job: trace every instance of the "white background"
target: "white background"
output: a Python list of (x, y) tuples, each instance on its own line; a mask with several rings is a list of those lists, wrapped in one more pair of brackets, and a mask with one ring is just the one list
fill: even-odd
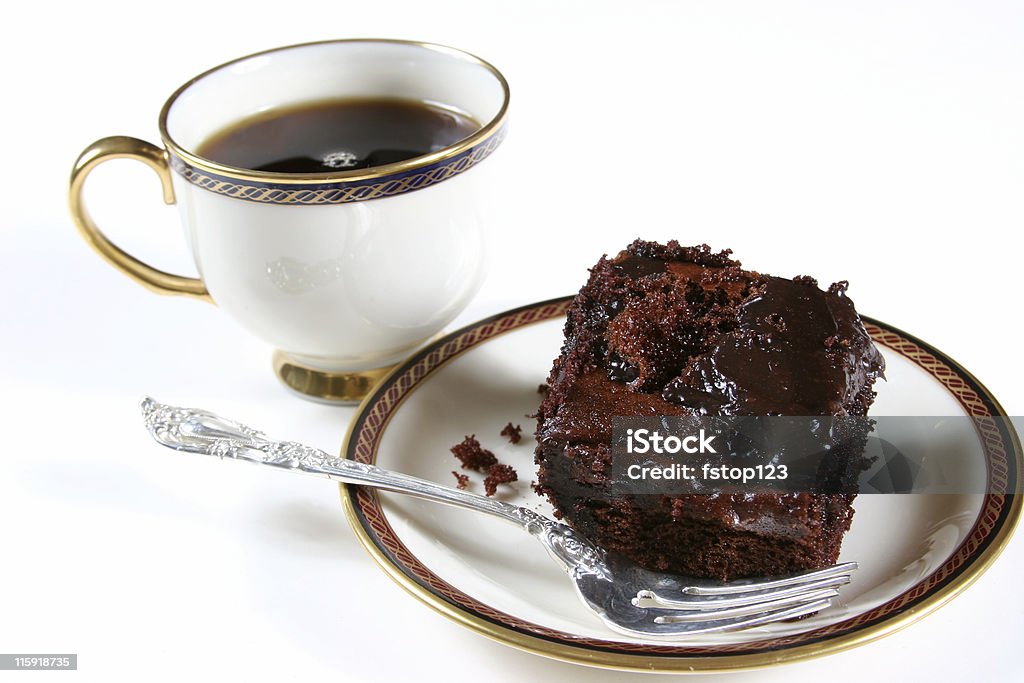
[[(642, 677), (552, 662), (490, 642), (431, 612), (386, 578), (353, 540), (332, 484), (169, 453), (148, 441), (134, 405), (142, 395), (219, 410), (279, 435), (337, 451), (352, 410), (304, 403), (284, 391), (269, 371), (270, 350), (208, 304), (151, 295), (100, 261), (76, 235), (66, 212), (66, 177), (77, 152), (97, 137), (119, 133), (155, 140), (157, 112), (167, 95), (187, 78), (217, 63), (268, 47), (331, 37), (397, 37), (455, 45), (489, 59), (507, 75), (513, 89), (512, 132), (499, 157), (504, 198), (492, 227), (489, 281), (458, 323), (578, 289), (599, 254), (617, 251), (635, 237), (730, 247), (748, 267), (780, 275), (812, 274), (822, 280), (848, 279), (859, 309), (931, 342), (969, 368), (1016, 415), (1024, 413), (1020, 365), (1020, 230), (1024, 225), (1024, 14), (1015, 3), (623, 2), (323, 2), (252, 4), (185, 1), (144, 9), (140, 3), (23, 4), (0, 25), (4, 88), (0, 291), (4, 300), (0, 339), (0, 652), (78, 652), (78, 674), (10, 674), (41, 680), (356, 680), (619, 681)], [(904, 631), (848, 653), (782, 668), (720, 677), (736, 681), (1021, 680), (1019, 634), (1024, 631), (1023, 542), (1017, 537), (992, 569), (953, 603)], [(88, 186), (96, 216), (121, 246), (165, 268), (185, 273), (190, 267), (174, 209), (163, 207), (152, 172), (133, 164), (108, 164)]]

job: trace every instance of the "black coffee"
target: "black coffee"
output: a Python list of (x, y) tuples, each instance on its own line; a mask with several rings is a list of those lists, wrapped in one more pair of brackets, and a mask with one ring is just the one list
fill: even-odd
[(464, 114), (418, 101), (377, 98), (352, 98), (307, 103), (262, 113), (240, 121), (221, 131), (200, 145), (197, 151), (200, 156), (225, 165), (253, 170), (283, 173), (313, 173), (342, 171), (367, 168), (401, 161), (440, 150), (468, 136), (480, 128), (480, 124)]

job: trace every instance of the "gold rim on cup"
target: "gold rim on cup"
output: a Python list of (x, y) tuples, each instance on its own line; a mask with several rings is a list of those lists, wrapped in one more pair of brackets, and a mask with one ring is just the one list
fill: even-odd
[[(187, 181), (210, 191), (249, 201), (278, 204), (333, 204), (382, 198), (424, 188), (468, 170), (491, 154), (504, 140), (510, 95), (508, 83), (494, 66), (476, 56), (458, 49), (432, 43), (391, 39), (342, 39), (299, 44), (259, 52), (235, 59), (208, 70), (183, 84), (165, 102), (159, 117), (160, 134), (169, 155), (172, 168)], [(182, 147), (168, 131), (168, 118), (171, 109), (180, 96), (196, 83), (230, 66), (258, 57), (313, 46), (360, 43), (418, 47), (457, 58), (485, 69), (501, 87), (502, 99), (500, 109), (473, 134), (440, 150), (399, 162), (364, 169), (298, 174), (286, 174), (252, 170), (221, 164)]]

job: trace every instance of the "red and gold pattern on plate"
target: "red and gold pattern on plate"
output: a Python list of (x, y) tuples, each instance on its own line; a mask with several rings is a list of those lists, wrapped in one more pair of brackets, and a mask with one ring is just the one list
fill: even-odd
[[(699, 646), (635, 643), (600, 639), (563, 632), (525, 621), (480, 602), (435, 574), (409, 551), (392, 528), (374, 492), (370, 489), (341, 485), (342, 495), (348, 517), (362, 543), (393, 579), (418, 598), (454, 620), (493, 639), (541, 655), (593, 666), (644, 671), (726, 671), (761, 667), (820, 656), (876, 640), (928, 614), (962, 591), (994, 560), (1014, 528), (1021, 511), (1021, 496), (986, 494), (976, 522), (956, 551), (935, 571), (898, 596), (870, 610), (828, 626), (764, 640)], [(362, 403), (348, 435), (342, 455), (359, 462), (373, 464), (383, 435), (392, 416), (420, 382), (449, 361), (473, 347), (512, 330), (565, 315), (571, 296), (523, 307), (473, 324), (434, 343), (400, 366)], [(995, 399), (970, 373), (926, 343), (880, 322), (864, 317), (866, 328), (876, 343), (912, 362), (945, 387), (968, 415), (976, 418), (987, 461), (991, 490), (1019, 490), (1022, 464), (1021, 446), (1015, 434), (1001, 432), (997, 422), (982, 419), (1005, 414)], [(1011, 477), (1018, 485), (1009, 487)]]

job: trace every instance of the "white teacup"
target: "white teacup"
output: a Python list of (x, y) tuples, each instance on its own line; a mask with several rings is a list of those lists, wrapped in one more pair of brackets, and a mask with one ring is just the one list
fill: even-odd
[[(276, 347), (274, 368), (287, 386), (308, 396), (326, 400), (355, 400), (384, 372), (455, 318), (476, 292), (482, 280), (484, 238), (480, 184), (486, 159), (503, 141), (509, 97), (508, 83), (493, 66), (467, 53), (438, 45), (394, 40), (339, 40), (280, 48), (238, 59), (203, 73), (179, 88), (165, 103), (159, 119), (163, 148), (129, 137), (103, 138), (86, 149), (75, 164), (70, 183), (71, 213), (82, 235), (108, 262), (157, 293), (187, 295), (216, 303), (249, 330)], [(214, 135), (255, 113), (309, 102), (347, 98), (394, 97), (437, 104), (460, 111), (482, 124), (474, 134), (441, 150), (401, 162), (358, 170), (305, 174), (268, 173), (226, 166), (201, 157), (194, 151)], [(177, 203), (200, 280), (161, 272), (122, 251), (102, 234), (83, 206), (82, 191), (86, 175), (103, 161), (126, 157), (142, 161), (159, 173), (166, 203)]]

